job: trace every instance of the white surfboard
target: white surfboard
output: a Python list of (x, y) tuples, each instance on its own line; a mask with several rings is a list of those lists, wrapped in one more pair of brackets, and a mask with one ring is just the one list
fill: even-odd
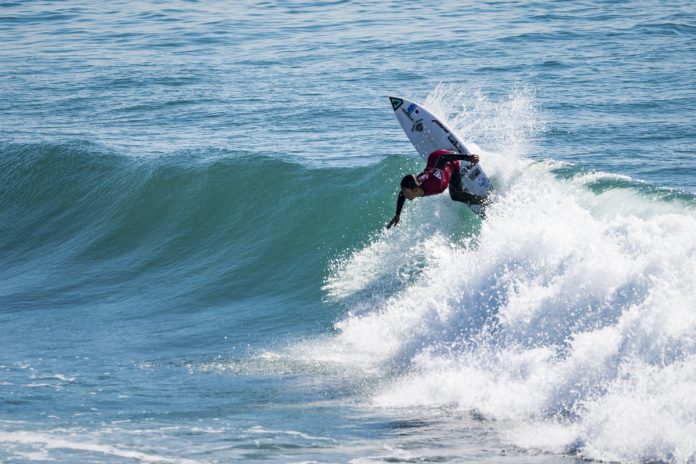
[[(420, 155), (427, 160), (429, 154), (438, 149), (454, 150), (461, 153), (470, 154), (460, 137), (445, 124), (424, 107), (410, 100), (400, 97), (389, 97), (394, 112), (404, 131)], [(462, 188), (469, 193), (480, 196), (487, 196), (493, 188), (490, 181), (480, 164), (467, 163), (461, 161)], [(472, 210), (480, 214), (482, 209), (481, 205), (468, 205)]]

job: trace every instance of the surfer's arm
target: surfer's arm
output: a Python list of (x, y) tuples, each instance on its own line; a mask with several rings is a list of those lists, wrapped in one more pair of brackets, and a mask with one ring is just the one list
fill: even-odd
[(392, 219), (388, 225), (387, 228), (388, 229), (394, 226), (399, 222), (400, 218), (400, 214), (404, 205), (405, 201), (405, 197), (403, 193), (401, 192), (400, 192), (397, 199), (397, 207), (395, 216)]
[(459, 153), (453, 152), (449, 154), (444, 154), (439, 157), (436, 163), (436, 168), (442, 169), (448, 162), (456, 160), (462, 160), (470, 162), (475, 164), (479, 162), (479, 156), (475, 154), (470, 155)]

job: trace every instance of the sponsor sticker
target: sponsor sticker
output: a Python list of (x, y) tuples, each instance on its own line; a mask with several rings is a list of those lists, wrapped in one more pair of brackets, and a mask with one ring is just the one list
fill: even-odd
[(450, 143), (461, 153), (464, 153), (465, 151), (463, 147), (460, 142), (458, 142), (454, 136), (448, 132), (448, 136), (447, 138)]
[(441, 122), (435, 119), (433, 119), (432, 122), (439, 126), (445, 133), (449, 134), (450, 132)]

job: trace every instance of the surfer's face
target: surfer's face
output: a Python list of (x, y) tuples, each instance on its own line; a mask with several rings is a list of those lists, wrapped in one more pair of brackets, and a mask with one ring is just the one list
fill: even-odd
[(410, 189), (403, 187), (402, 186), (401, 190), (405, 198), (409, 200), (412, 200), (418, 196), (417, 193), (417, 189)]

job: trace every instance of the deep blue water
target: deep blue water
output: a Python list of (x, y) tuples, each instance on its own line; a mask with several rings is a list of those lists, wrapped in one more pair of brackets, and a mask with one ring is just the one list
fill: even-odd
[[(536, 2), (246, 1), (0, 2), (0, 461), (5, 462), (530, 462), (696, 462), (696, 107), (696, 6), (691, 2)], [(497, 189), (485, 221), (443, 195), (409, 203), (396, 230), (383, 230), (394, 211), (398, 180), (423, 165), (393, 116), (387, 95), (401, 95), (425, 103), (458, 131), (491, 177)]]

